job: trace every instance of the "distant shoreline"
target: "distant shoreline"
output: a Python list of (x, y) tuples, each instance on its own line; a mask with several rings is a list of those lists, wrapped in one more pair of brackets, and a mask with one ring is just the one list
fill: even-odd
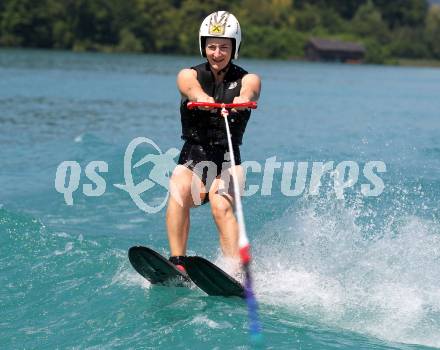
[(397, 59), (397, 64), (400, 66), (424, 67), (434, 67), (432, 68), (440, 67), (440, 60), (424, 59), (414, 59), (400, 58), (402, 59)]
[[(15, 47), (10, 47), (0, 46), (0, 50), (20, 50), (56, 52), (86, 53), (117, 54), (142, 55), (170, 55), (163, 53), (158, 53), (134, 52), (114, 50), (107, 48), (103, 50), (70, 50), (43, 48)], [(440, 67), (440, 60), (428, 59), (420, 59), (398, 58), (392, 58), (388, 61), (383, 63), (374, 63), (374, 65), (387, 66), (419, 67), (427, 67), (436, 68)], [(326, 61), (309, 61), (304, 57), (300, 57), (278, 58), (279, 57), (265, 58), (243, 56), (242, 59), (253, 59), (272, 60), (321, 63), (338, 63), (340, 62)], [(192, 57), (194, 55), (179, 54), (173, 54), (173, 56)], [(373, 63), (366, 63), (360, 63), (360, 65), (371, 65)], [(344, 63), (349, 65), (352, 63)]]

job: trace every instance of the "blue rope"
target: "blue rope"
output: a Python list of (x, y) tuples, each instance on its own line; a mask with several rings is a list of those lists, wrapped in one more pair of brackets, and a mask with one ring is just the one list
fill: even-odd
[(250, 331), (251, 341), (254, 345), (262, 345), (263, 339), (261, 330), (262, 330), (258, 315), (258, 305), (253, 291), (252, 284), (252, 280), (249, 265), (245, 264), (243, 268), (245, 272), (245, 297), (248, 309), (249, 321), (249, 327)]

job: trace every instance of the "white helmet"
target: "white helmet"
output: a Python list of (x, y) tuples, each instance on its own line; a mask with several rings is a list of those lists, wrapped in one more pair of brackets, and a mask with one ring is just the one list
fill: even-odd
[(241, 29), (238, 21), (235, 16), (226, 11), (218, 11), (211, 14), (205, 18), (201, 25), (199, 33), (199, 46), (202, 57), (206, 57), (205, 47), (206, 37), (213, 37), (228, 38), (232, 39), (233, 45), (233, 58), (237, 60), (241, 42)]

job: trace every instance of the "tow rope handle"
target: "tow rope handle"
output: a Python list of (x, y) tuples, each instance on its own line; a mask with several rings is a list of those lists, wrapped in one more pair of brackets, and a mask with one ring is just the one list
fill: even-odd
[(187, 104), (187, 108), (191, 110), (200, 107), (221, 108), (229, 109), (236, 108), (245, 108), (256, 109), (257, 107), (257, 102), (253, 101), (249, 101), (251, 102), (241, 103), (231, 103), (227, 104), (223, 103), (198, 102), (188, 102)]

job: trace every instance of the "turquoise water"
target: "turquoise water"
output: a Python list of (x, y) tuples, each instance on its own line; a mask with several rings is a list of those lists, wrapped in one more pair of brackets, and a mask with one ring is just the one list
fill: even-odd
[[(149, 286), (129, 265), (126, 252), (131, 245), (147, 245), (167, 255), (164, 209), (152, 215), (140, 210), (128, 194), (112, 185), (124, 182), (123, 162), (125, 150), (134, 137), (149, 137), (164, 151), (181, 147), (178, 109), (179, 97), (174, 83), (177, 70), (200, 62), (196, 57), (86, 54), (16, 50), (0, 50), (0, 295), (1, 309), (0, 330), (2, 348), (77, 348), (250, 349), (246, 308), (241, 300), (207, 297), (202, 291)], [(280, 189), (282, 169), (275, 170), (272, 194), (244, 197), (245, 216), (255, 258), (253, 269), (266, 349), (411, 349), (440, 348), (440, 102), (440, 69), (361, 66), (274, 61), (240, 60), (239, 65), (262, 76), (263, 88), (259, 109), (253, 113), (242, 147), (242, 158), (262, 163), (274, 155), (279, 162), (356, 161), (362, 171), (356, 184), (344, 192), (345, 199), (336, 199), (330, 176), (324, 177), (318, 195), (284, 196)], [(219, 257), (217, 234), (208, 205), (193, 211), (189, 252), (215, 260)], [(79, 189), (73, 193), (73, 205), (69, 207), (54, 186), (57, 166), (66, 160), (77, 161), (82, 169)], [(369, 161), (384, 161), (387, 172), (380, 174), (386, 188), (378, 197), (365, 197), (361, 191), (363, 165)], [(83, 194), (82, 185), (91, 183), (83, 173), (87, 163), (98, 159), (108, 163), (108, 173), (102, 173), (107, 185), (104, 195), (91, 198)], [(167, 191), (157, 185), (142, 195), (149, 204), (160, 203)], [(248, 184), (262, 184), (262, 173), (250, 173)], [(146, 178), (148, 168), (135, 174), (137, 180)], [(148, 151), (145, 147), (134, 154), (139, 159)]]

